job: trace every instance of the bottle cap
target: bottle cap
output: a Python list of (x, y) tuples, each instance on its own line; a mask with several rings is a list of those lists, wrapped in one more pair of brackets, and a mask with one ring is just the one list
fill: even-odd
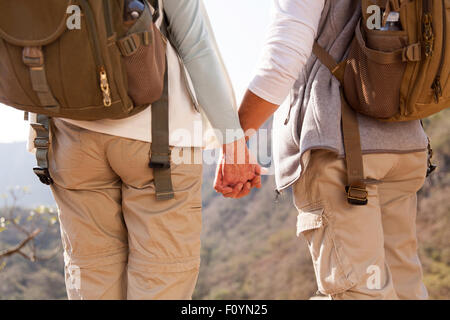
[(386, 21), (389, 22), (399, 22), (400, 20), (400, 13), (398, 12), (392, 11), (394, 12), (390, 12), (388, 16)]

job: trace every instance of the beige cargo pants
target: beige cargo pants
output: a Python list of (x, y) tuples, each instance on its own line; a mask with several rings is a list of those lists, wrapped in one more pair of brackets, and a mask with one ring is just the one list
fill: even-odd
[(427, 152), (400, 154), (372, 154), (363, 156), (366, 178), (375, 179), (383, 183), (369, 185), (369, 202), (367, 206), (352, 206), (347, 203), (344, 187), (346, 180), (345, 162), (330, 151), (321, 150), (312, 152), (308, 167), (303, 178), (294, 187), (294, 201), (299, 212), (297, 230), (307, 241), (312, 258), (319, 290), (323, 294), (328, 295), (333, 299), (427, 299), (427, 292), (422, 280), (422, 270), (417, 251), (416, 228), (415, 223), (417, 208), (417, 192), (423, 185), (427, 168)]
[(167, 201), (156, 201), (152, 172), (148, 166), (150, 144), (94, 132), (77, 127), (55, 118), (52, 124), (52, 147), (49, 155), (51, 175), (55, 181), (52, 190), (58, 206), (65, 259), (65, 271), (67, 292), (70, 299), (190, 299), (197, 281), (200, 259), (201, 207), (202, 203), (201, 194), (202, 175), (201, 150), (196, 148), (175, 148), (172, 152), (187, 164), (172, 164), (175, 199)]

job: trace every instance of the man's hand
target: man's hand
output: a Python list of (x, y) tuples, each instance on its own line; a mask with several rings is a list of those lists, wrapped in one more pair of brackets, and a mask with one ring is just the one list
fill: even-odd
[[(254, 157), (251, 156), (245, 142), (245, 138), (228, 145), (224, 145), (223, 149), (223, 154), (219, 163), (216, 176), (215, 187), (216, 191), (222, 193), (225, 197), (236, 198), (241, 198), (249, 194), (252, 187), (261, 188), (261, 168), (257, 163)], [(239, 115), (241, 126), (245, 133), (247, 139), (260, 128), (261, 125), (276, 111), (279, 106), (271, 103), (261, 98), (249, 90), (248, 90), (245, 95), (239, 110)]]
[(260, 188), (261, 186), (261, 168), (257, 163), (256, 159), (251, 155), (246, 145), (245, 138), (223, 146), (222, 155), (217, 170), (215, 184), (214, 188), (217, 192), (221, 193), (228, 198), (240, 198), (244, 197), (250, 193), (253, 187)]

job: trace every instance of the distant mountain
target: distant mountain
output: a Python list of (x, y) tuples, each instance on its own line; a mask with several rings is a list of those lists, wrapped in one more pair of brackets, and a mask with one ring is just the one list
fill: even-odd
[(0, 194), (7, 193), (9, 188), (20, 187), (29, 187), (30, 193), (23, 198), (20, 204), (26, 207), (33, 207), (39, 205), (54, 205), (54, 201), (50, 191), (50, 188), (42, 184), (31, 170), (36, 164), (35, 156), (27, 151), (25, 142), (20, 142), (18, 143), (0, 144)]

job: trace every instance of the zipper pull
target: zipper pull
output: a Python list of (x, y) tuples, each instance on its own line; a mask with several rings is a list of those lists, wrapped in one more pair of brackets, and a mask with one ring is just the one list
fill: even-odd
[(290, 120), (292, 108), (292, 103), (289, 107), (289, 110), (286, 118), (284, 122), (285, 127), (287, 124), (288, 126), (288, 124)]
[(112, 104), (110, 89), (106, 71), (105, 70), (103, 66), (100, 71), (100, 87), (103, 94), (103, 102), (105, 107), (110, 107)]
[(432, 17), (431, 13), (426, 13), (428, 14), (425, 14), (423, 20), (424, 30), (423, 34), (425, 51), (426, 58), (432, 56), (433, 52), (434, 37), (434, 33), (432, 23)]
[(434, 94), (436, 103), (439, 103), (440, 97), (442, 97), (442, 86), (440, 80), (440, 76), (437, 76), (432, 85), (432, 89), (434, 90)]
[(282, 196), (282, 192), (277, 189), (275, 191), (275, 197), (274, 201), (276, 205), (277, 203), (278, 205), (280, 197)]

